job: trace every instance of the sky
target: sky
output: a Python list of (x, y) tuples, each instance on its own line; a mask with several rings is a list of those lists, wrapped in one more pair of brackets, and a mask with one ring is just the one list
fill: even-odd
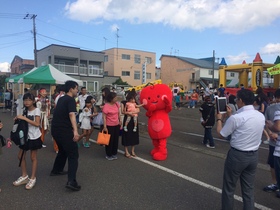
[(280, 0), (274, 0), (150, 0), (50, 0), (46, 1), (30, 0), (1, 0), (0, 15), (0, 71), (4, 72), (9, 71), (9, 66), (16, 54), (24, 59), (34, 59), (33, 19), (31, 19), (32, 15), (36, 15), (35, 21), (37, 34), (36, 39), (37, 51), (49, 45), (54, 44), (76, 47), (86, 50), (99, 51), (115, 47), (140, 50), (156, 53), (155, 66), (160, 67), (160, 58), (162, 54), (194, 58), (212, 57), (214, 50), (217, 63), (224, 57), (227, 64), (241, 64), (244, 60), (248, 63), (252, 63), (258, 52), (265, 63), (274, 63), (280, 52)]

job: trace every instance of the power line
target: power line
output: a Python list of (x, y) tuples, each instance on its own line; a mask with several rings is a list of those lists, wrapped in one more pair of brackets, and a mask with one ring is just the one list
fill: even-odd
[(80, 35), (88, 38), (92, 38), (100, 41), (103, 39), (99, 38), (98, 38), (91, 36), (79, 33), (65, 28), (58, 26), (54, 24), (52, 24), (37, 18), (37, 19), (39, 22), (43, 22), (44, 23), (60, 29), (71, 33), (74, 34)]
[(5, 13), (0, 13), (0, 18), (13, 19), (24, 19), (22, 17), (26, 14), (19, 14)]
[(14, 36), (20, 36), (20, 35), (29, 33), (32, 31), (22, 31), (24, 32), (20, 32), (8, 34), (3, 34), (1, 35), (0, 33), (0, 38), (2, 38)]
[(0, 49), (8, 48), (14, 46), (24, 44), (28, 41), (32, 40), (34, 38), (28, 38), (30, 39), (21, 40), (16, 42), (8, 43), (6, 44), (10, 44), (8, 46), (0, 47)]
[(38, 33), (36, 34), (38, 35), (49, 39), (63, 43), (68, 45), (73, 46), (80, 48), (82, 48), (94, 51), (95, 50), (93, 50), (89, 48), (83, 47), (73, 44), (67, 42), (57, 39), (51, 37)]

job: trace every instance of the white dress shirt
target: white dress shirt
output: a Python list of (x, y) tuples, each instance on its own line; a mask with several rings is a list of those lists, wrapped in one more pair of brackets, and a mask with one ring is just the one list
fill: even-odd
[(84, 94), (86, 95), (79, 95), (78, 97), (81, 111), (82, 109), (83, 111), (83, 109), (85, 106), (85, 101), (88, 95), (89, 94)]
[(263, 131), (265, 124), (265, 118), (263, 114), (256, 110), (254, 108), (251, 104), (246, 106), (244, 106), (237, 111), (236, 114), (229, 117), (221, 131), (220, 134), (224, 137), (231, 135), (230, 145), (234, 148), (241, 151), (253, 151), (258, 150), (259, 146), (261, 143), (261, 139)]

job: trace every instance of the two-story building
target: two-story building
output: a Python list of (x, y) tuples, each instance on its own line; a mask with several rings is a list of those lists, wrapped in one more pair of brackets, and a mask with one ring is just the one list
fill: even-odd
[[(177, 83), (181, 83), (184, 87), (185, 90), (195, 89), (197, 85), (205, 88), (207, 84), (211, 84), (211, 86), (216, 87), (218, 86), (219, 70), (219, 64), (214, 61), (214, 78), (213, 77), (213, 57), (197, 59), (178, 56), (168, 55), (162, 55), (160, 59), (161, 63), (161, 78), (163, 83), (168, 84), (173, 82)], [(213, 80), (214, 80), (214, 84), (212, 84)]]
[(155, 80), (155, 67), (156, 63), (155, 61), (156, 57), (156, 53), (137, 50), (118, 48), (112, 48), (104, 51), (105, 52), (104, 69), (104, 74), (111, 76), (120, 76), (123, 81), (128, 83), (129, 85), (136, 86), (140, 85), (144, 83), (150, 82)]
[(98, 92), (103, 85), (111, 84), (116, 81), (120, 77), (108, 76), (104, 76), (104, 59), (106, 53), (102, 52), (83, 50), (79, 48), (53, 44), (48, 46), (37, 51), (37, 57), (39, 65), (44, 64), (50, 64), (64, 73), (72, 77), (83, 81), (85, 86), (89, 92)]
[(33, 67), (34, 69), (34, 60), (28, 59), (24, 59), (17, 55), (14, 56), (16, 57), (14, 57), (12, 62), (11, 63), (10, 70), (11, 68), (11, 75), (15, 75), (24, 73), (32, 69)]

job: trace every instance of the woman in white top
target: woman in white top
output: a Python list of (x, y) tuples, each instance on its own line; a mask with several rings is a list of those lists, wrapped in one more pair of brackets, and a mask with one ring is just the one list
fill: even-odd
[[(18, 158), (21, 159), (22, 156), (21, 165), (22, 175), (15, 181), (13, 183), (14, 186), (18, 186), (21, 185), (26, 184), (25, 187), (27, 189), (32, 189), (34, 186), (36, 182), (37, 159), (37, 150), (41, 148), (42, 148), (41, 133), (39, 126), (40, 126), (40, 117), (41, 113), (39, 108), (36, 108), (35, 96), (30, 93), (26, 93), (23, 97), (24, 109), (25, 107), (24, 115), (18, 115), (15, 119), (25, 120), (28, 124), (28, 140), (26, 144), (22, 146), (19, 146), (20, 150), (18, 154)], [(31, 150), (32, 173), (30, 179), (28, 176), (26, 166), (26, 160), (25, 158), (27, 150)]]

